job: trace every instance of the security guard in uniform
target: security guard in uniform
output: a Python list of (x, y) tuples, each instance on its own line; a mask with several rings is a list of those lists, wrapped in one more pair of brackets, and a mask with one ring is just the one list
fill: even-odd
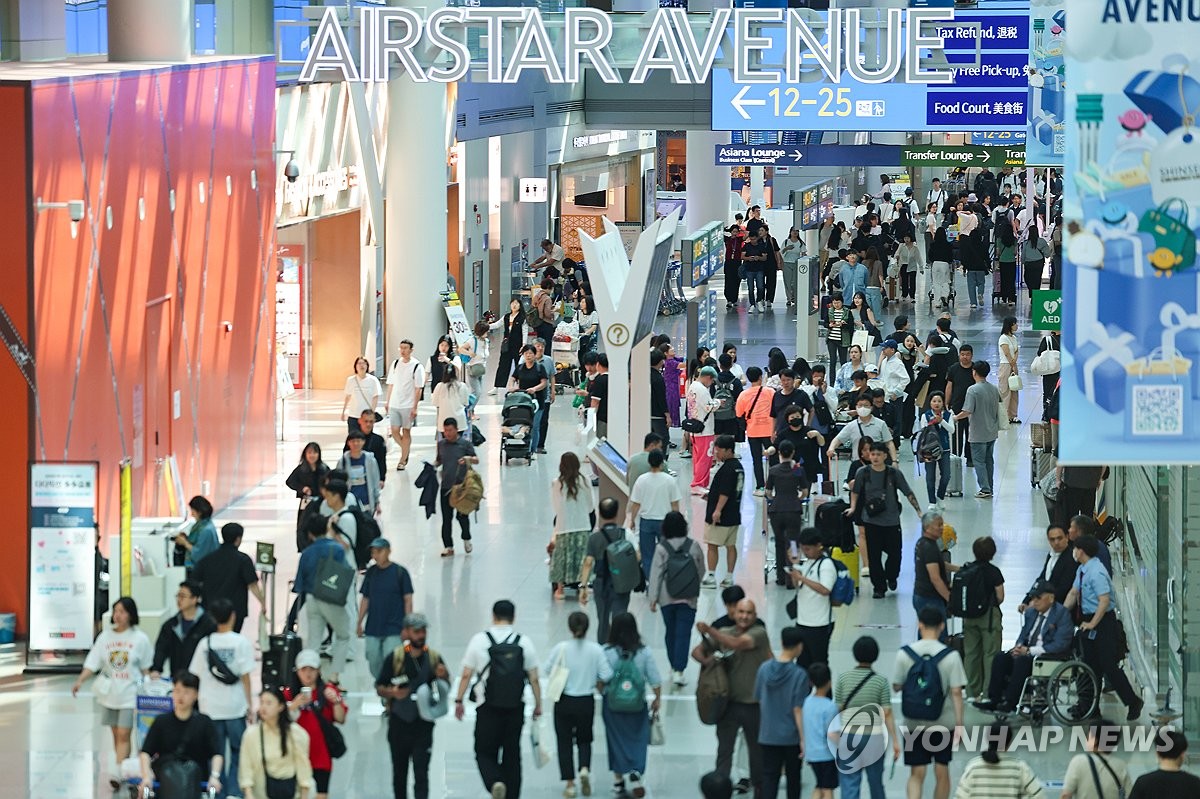
[(1114, 616), (1115, 606), (1113, 601), (1111, 576), (1098, 557), (1101, 542), (1093, 535), (1083, 535), (1076, 540), (1073, 554), (1079, 565), (1073, 586), (1064, 603), (1066, 608), (1073, 609), (1078, 605), (1082, 609), (1083, 621), (1079, 629), (1082, 640), (1084, 662), (1098, 675), (1114, 687), (1120, 699), (1128, 708), (1128, 721), (1135, 721), (1141, 714), (1145, 702), (1134, 690), (1120, 665), (1122, 654), (1119, 650), (1119, 623)]

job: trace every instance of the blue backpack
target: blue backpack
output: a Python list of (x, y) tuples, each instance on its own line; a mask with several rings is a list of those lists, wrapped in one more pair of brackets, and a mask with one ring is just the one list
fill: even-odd
[(941, 661), (954, 650), (945, 647), (935, 655), (919, 655), (907, 645), (901, 650), (913, 661), (902, 688), (902, 712), (905, 717), (920, 720), (935, 721), (940, 717), (946, 697), (938, 666)]
[(834, 563), (837, 576), (830, 592), (831, 605), (836, 607), (853, 604), (855, 596), (855, 584), (845, 564), (835, 558), (829, 558)]

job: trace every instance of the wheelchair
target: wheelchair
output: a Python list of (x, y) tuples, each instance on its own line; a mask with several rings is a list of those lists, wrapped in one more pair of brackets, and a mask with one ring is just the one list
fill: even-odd
[(1014, 714), (1040, 727), (1048, 716), (1060, 724), (1070, 726), (1082, 723), (1094, 717), (1099, 705), (1101, 682), (1094, 670), (1082, 660), (1082, 646), (1077, 632), (1069, 655), (1061, 656), (1041, 656), (1035, 658), (1030, 676), (1025, 681), (1015, 709), (1012, 713), (991, 710), (998, 720), (1005, 721)]

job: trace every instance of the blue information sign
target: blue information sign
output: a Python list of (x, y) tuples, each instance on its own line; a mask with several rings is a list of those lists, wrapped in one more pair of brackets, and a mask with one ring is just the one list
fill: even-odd
[(804, 155), (798, 147), (722, 144), (715, 147), (715, 166), (741, 167), (746, 166), (799, 166)]
[[(801, 72), (801, 82), (735, 84), (731, 69), (712, 71), (712, 130), (778, 129), (783, 130), (864, 131), (1006, 131), (1026, 128), (1028, 91), (1025, 67), (1028, 62), (1029, 16), (1011, 13), (956, 14), (953, 22), (940, 23), (935, 27), (945, 43), (946, 58), (955, 72), (953, 83), (932, 85), (898, 81), (873, 85), (855, 80), (844, 70), (837, 84), (815, 66)], [(783, 25), (763, 30), (762, 34), (772, 45), (763, 55), (763, 64), (782, 64), (786, 58), (785, 33)]]
[(989, 131), (987, 132), (974, 132), (971, 136), (971, 144), (975, 146), (980, 146), (992, 144), (1019, 144), (1026, 141), (1026, 131)]

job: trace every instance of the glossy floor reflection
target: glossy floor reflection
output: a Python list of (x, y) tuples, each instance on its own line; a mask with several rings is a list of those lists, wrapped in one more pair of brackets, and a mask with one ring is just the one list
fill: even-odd
[[(488, 442), (481, 467), (488, 491), (474, 527), (474, 554), (440, 558), (439, 518), (423, 519), (412, 482), (420, 470), (388, 473), (382, 528), (393, 544), (393, 558), (409, 568), (416, 588), (415, 607), (431, 618), (430, 643), (444, 653), (455, 674), (468, 638), (488, 624), (491, 602), (502, 597), (517, 603), (517, 630), (531, 637), (542, 653), (566, 635), (566, 616), (578, 607), (576, 600), (553, 601), (547, 577), (545, 546), (550, 536), (552, 512), (547, 494), (561, 452), (581, 446), (574, 412), (561, 400), (552, 407), (547, 454), (531, 465), (501, 466), (494, 455), (499, 436), (499, 398), (486, 397), (479, 412)], [(104, 764), (112, 758), (110, 741), (87, 697), (70, 698), (70, 677), (21, 677), (19, 652), (3, 653), (3, 692), (0, 696), (0, 763), (7, 795), (46, 797), (108, 796)], [(958, 562), (966, 561), (973, 538), (990, 533), (999, 543), (998, 563), (1009, 587), (1004, 609), (1006, 642), (1018, 633), (1017, 602), (1040, 566), (1045, 549), (1045, 509), (1030, 486), (1028, 426), (1002, 433), (997, 450), (996, 498), (975, 501), (973, 476), (966, 475), (966, 498), (946, 500), (946, 517), (959, 533)], [(294, 573), (295, 499), (282, 483), (307, 440), (319, 441), (327, 452), (338, 452), (344, 433), (340, 396), (318, 392), (287, 403), (278, 460), (280, 474), (220, 513), (217, 522), (237, 520), (247, 527), (245, 549), (252, 552), (255, 540), (276, 543), (281, 579), (273, 586), (281, 619), (289, 602), (285, 577)], [(696, 797), (698, 777), (713, 767), (716, 744), (713, 729), (698, 724), (692, 696), (697, 669), (690, 668), (688, 687), (665, 692), (666, 746), (652, 750), (646, 781), (650, 797)], [(878, 668), (889, 674), (895, 650), (916, 635), (910, 592), (912, 580), (911, 551), (919, 526), (910, 508), (904, 515), (905, 561), (898, 594), (876, 601), (867, 593), (837, 613), (830, 657), (835, 674), (851, 666), (850, 647), (858, 635), (873, 634), (884, 652)], [(332, 796), (348, 799), (390, 798), (390, 764), (384, 728), (361, 655), (351, 665), (347, 682), (355, 695), (347, 735), (350, 751), (334, 768)], [(474, 762), (471, 719), (440, 721), (435, 734), (433, 797), (478, 797), (484, 795)], [(764, 583), (762, 527), (755, 500), (746, 493), (737, 580), (758, 604), (776, 646), (789, 592)], [(767, 349), (777, 345), (793, 355), (795, 315), (780, 302), (766, 315), (722, 314), (720, 339), (738, 343), (743, 366), (765, 363)], [(1001, 313), (989, 307), (972, 311), (961, 302), (954, 311), (954, 330), (995, 365)], [(631, 608), (664, 673), (666, 666), (661, 618), (649, 613), (644, 596), (636, 595)], [(562, 791), (554, 764), (536, 770), (527, 752), (525, 759), (525, 796), (554, 797)], [(1068, 757), (1059, 746), (1048, 752), (1021, 753), (1044, 781), (1060, 781)], [(412, 463), (432, 458), (433, 410), (422, 408)], [(922, 335), (934, 324), (926, 305), (899, 304), (885, 313), (887, 329), (896, 313), (906, 314)], [(597, 718), (594, 768), (598, 796), (609, 794), (602, 723)], [(1020, 419), (1041, 417), (1040, 380), (1026, 375), (1027, 389), (1021, 393)], [(698, 618), (710, 620), (723, 613), (713, 590), (703, 594)], [(1021, 369), (1025, 370), (1036, 349), (1038, 333), (1022, 331)], [(924, 482), (908, 454), (902, 463), (924, 505)], [(901, 766), (887, 780), (890, 795), (902, 795), (908, 771)], [(662, 320), (664, 333), (682, 334), (682, 316)], [(690, 477), (690, 463), (671, 457), (682, 481)], [(1135, 775), (1148, 769), (1153, 758), (1142, 755), (1131, 768)], [(689, 514), (702, 523), (702, 503), (692, 499)], [(951, 774), (959, 774), (970, 756), (955, 756)], [(968, 709), (968, 724), (991, 720)], [(930, 775), (924, 795), (933, 795)], [(806, 796), (812, 772), (805, 772)]]

